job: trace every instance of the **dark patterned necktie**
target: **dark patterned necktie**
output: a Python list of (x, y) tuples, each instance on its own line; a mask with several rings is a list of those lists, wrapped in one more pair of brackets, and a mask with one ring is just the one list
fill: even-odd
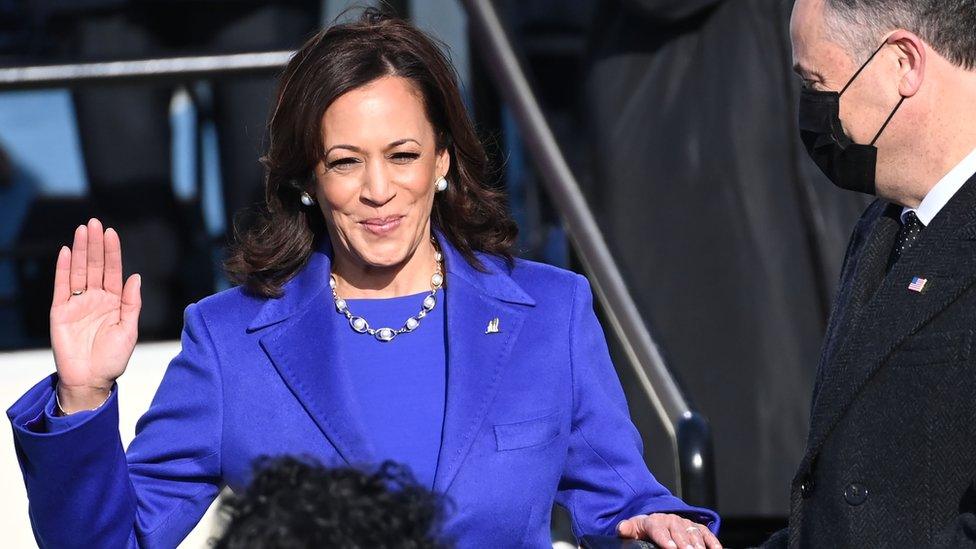
[(913, 246), (920, 237), (922, 231), (925, 227), (918, 218), (914, 211), (909, 211), (905, 216), (901, 227), (899, 231), (889, 259), (889, 270), (905, 252)]

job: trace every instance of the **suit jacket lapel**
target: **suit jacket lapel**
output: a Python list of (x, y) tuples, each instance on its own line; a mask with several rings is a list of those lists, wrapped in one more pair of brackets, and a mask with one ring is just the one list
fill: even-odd
[[(487, 414), (505, 368), (511, 367), (509, 357), (524, 322), (525, 308), (515, 304), (530, 305), (534, 303), (499, 267), (484, 259), (489, 272), (485, 274), (472, 268), (463, 257), (440, 237), (445, 256), (447, 276), (446, 292), (447, 354), (447, 397), (441, 447), (433, 486), (435, 491), (446, 492), (457, 474)], [(497, 318), (498, 333), (486, 333), (489, 322)]]
[(285, 288), (285, 294), (280, 300), (270, 300), (251, 324), (250, 331), (272, 325), (260, 339), (260, 344), (291, 391), (346, 463), (350, 465), (359, 465), (373, 462), (374, 451), (361, 424), (357, 407), (345, 369), (338, 340), (339, 319), (331, 305), (332, 299), (327, 291), (331, 251), (327, 244), (314, 253), (309, 263)]
[[(831, 431), (860, 391), (901, 343), (949, 305), (976, 280), (976, 176), (957, 193), (923, 233), (919, 241), (903, 255), (901, 259), (883, 279), (880, 285), (859, 309), (844, 341), (827, 363), (821, 387), (814, 406), (807, 454), (800, 469), (803, 474)], [(883, 255), (880, 245), (878, 250), (865, 249), (865, 254), (876, 254), (868, 262), (864, 276), (868, 277)], [(928, 280), (922, 293), (909, 290), (908, 285), (916, 275)], [(878, 221), (884, 225), (876, 226), (875, 231), (885, 234), (891, 230), (886, 221)]]
[(864, 306), (868, 302), (883, 280), (888, 259), (900, 226), (897, 216), (900, 208), (890, 205), (884, 208), (868, 230), (866, 240), (856, 257), (852, 258), (842, 274), (842, 282), (837, 300), (838, 306), (835, 310), (836, 319), (832, 317), (825, 340), (825, 346), (820, 366), (822, 370), (828, 366), (838, 347), (845, 339), (858, 319)]

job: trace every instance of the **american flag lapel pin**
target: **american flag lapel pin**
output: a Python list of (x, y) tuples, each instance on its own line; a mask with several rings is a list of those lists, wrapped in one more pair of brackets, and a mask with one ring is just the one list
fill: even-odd
[(495, 317), (488, 324), (486, 329), (485, 334), (490, 334), (499, 333), (500, 329), (499, 328), (499, 322), (500, 324), (499, 318)]
[(912, 280), (908, 287), (909, 290), (919, 293), (922, 293), (924, 290), (928, 281), (927, 279), (915, 276)]

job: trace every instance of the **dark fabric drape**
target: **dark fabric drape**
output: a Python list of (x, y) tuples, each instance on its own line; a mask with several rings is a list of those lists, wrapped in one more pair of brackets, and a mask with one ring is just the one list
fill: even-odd
[(817, 170), (801, 148), (796, 127), (797, 86), (792, 75), (788, 27), (790, 6), (778, 0), (694, 1), (604, 0), (594, 25), (585, 89), (594, 167), (585, 191), (646, 320), (687, 392), (711, 421), (715, 436), (720, 511), (732, 515), (787, 515), (790, 480), (804, 448), (812, 383), (830, 302), (850, 231), (867, 200), (834, 188)]

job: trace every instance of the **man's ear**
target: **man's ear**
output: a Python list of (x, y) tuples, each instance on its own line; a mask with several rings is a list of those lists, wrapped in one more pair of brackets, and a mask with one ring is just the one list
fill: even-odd
[(891, 34), (886, 43), (896, 46), (898, 55), (900, 82), (899, 80), (899, 93), (904, 97), (913, 97), (921, 88), (924, 80), (926, 63), (927, 46), (917, 35), (905, 30), (898, 30)]

